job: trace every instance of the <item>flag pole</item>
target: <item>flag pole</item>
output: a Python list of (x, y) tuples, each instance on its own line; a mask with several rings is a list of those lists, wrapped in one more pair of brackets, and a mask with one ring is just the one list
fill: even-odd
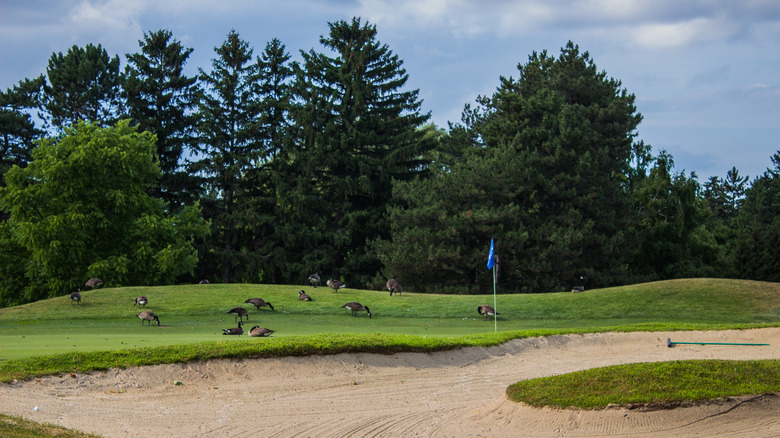
[(497, 332), (497, 314), (496, 291), (496, 266), (494, 265), (492, 269), (493, 271), (493, 276), (494, 304), (494, 332), (498, 333)]
[(491, 241), (488, 259), (487, 268), (493, 271), (493, 280), (494, 302), (494, 307), (493, 305), (494, 313), (494, 331), (497, 332), (497, 321), (496, 298), (496, 264), (494, 246), (494, 240), (491, 236)]

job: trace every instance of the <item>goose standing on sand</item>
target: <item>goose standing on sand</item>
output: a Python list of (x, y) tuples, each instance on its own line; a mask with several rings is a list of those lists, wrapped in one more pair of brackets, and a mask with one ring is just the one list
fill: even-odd
[(231, 314), (235, 315), (236, 320), (241, 319), (246, 316), (248, 322), (248, 312), (245, 308), (241, 307), (236, 307), (227, 312), (227, 314)]
[(392, 296), (394, 292), (398, 293), (399, 294), (399, 296), (402, 291), (402, 287), (401, 286), (395, 279), (392, 278), (387, 280), (386, 286), (387, 288), (390, 292), (390, 296)]
[(158, 316), (156, 316), (153, 312), (148, 310), (144, 310), (137, 315), (142, 321), (142, 327), (144, 322), (144, 321), (148, 321), (150, 326), (152, 321), (157, 321), (157, 325), (160, 326), (160, 322)]
[(366, 311), (370, 319), (372, 315), (368, 307), (363, 305), (358, 302), (350, 302), (340, 307), (342, 308), (346, 308), (350, 310), (351, 310), (352, 314), (353, 317), (358, 316), (355, 314), (359, 311)]
[(328, 279), (327, 284), (330, 288), (334, 289), (335, 293), (338, 289), (343, 288), (347, 285), (338, 280)]
[(140, 296), (135, 299), (134, 307), (137, 305), (146, 307), (145, 306), (148, 302), (148, 300), (146, 296)]
[(312, 300), (311, 296), (307, 295), (303, 290), (299, 290), (298, 295), (298, 299), (302, 301), (312, 301)]
[(274, 309), (270, 302), (266, 302), (261, 298), (250, 298), (245, 301), (245, 303), (247, 303), (251, 304), (257, 308), (259, 310), (260, 307), (268, 306), (271, 310), (275, 310)]
[(263, 328), (258, 326), (254, 326), (249, 332), (249, 336), (252, 337), (267, 337), (276, 331), (267, 328)]
[(80, 304), (81, 300), (81, 297), (80, 292), (81, 291), (71, 292), (70, 297), (71, 303), (75, 302), (74, 301), (78, 304)]
[(238, 323), (238, 327), (223, 329), (223, 335), (242, 335), (244, 332), (242, 325), (243, 324), (240, 320)]
[(316, 273), (309, 275), (308, 280), (309, 284), (315, 288), (316, 288), (320, 280), (320, 276)]
[(495, 316), (499, 314), (494, 310), (494, 308), (488, 305), (481, 305), (479, 306), (478, 307), (478, 312), (479, 314), (484, 316), (486, 321), (489, 316)]

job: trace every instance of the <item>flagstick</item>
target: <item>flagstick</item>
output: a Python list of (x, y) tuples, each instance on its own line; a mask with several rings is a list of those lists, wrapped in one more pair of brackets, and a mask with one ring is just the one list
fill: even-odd
[(497, 332), (497, 316), (496, 293), (496, 266), (494, 265), (492, 270), (493, 272), (494, 297), (494, 332), (498, 333)]

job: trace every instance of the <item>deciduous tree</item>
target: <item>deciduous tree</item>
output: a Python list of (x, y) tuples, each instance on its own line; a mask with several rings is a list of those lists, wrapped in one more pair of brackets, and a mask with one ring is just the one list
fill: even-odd
[(22, 301), (30, 301), (71, 292), (91, 277), (102, 277), (109, 286), (172, 284), (177, 276), (192, 271), (198, 259), (192, 243), (195, 237), (203, 236), (208, 230), (196, 207), (186, 208), (177, 216), (165, 215), (161, 201), (148, 195), (148, 188), (159, 176), (159, 168), (154, 159), (154, 136), (147, 132), (139, 133), (124, 121), (112, 127), (103, 128), (83, 122), (65, 129), (64, 136), (43, 140), (33, 152), (33, 160), (26, 168), (14, 167), (8, 172), (7, 187), (0, 189), (0, 208), (10, 214), (7, 231), (12, 243), (26, 251), (23, 281), (14, 280), (25, 287), (15, 293)]

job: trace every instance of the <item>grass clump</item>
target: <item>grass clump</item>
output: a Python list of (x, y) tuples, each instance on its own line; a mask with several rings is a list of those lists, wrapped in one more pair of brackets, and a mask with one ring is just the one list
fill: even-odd
[(4, 438), (40, 438), (44, 437), (73, 438), (99, 438), (98, 436), (49, 424), (38, 423), (24, 419), (19, 417), (0, 414), (0, 436)]
[(580, 371), (562, 375), (521, 381), (508, 387), (507, 394), (510, 399), (537, 407), (596, 409), (614, 405), (633, 408), (638, 407), (650, 409), (670, 408), (708, 400), (752, 394), (762, 394), (780, 391), (780, 360), (735, 361), (731, 360), (691, 360), (683, 361), (645, 363), (611, 366)]

